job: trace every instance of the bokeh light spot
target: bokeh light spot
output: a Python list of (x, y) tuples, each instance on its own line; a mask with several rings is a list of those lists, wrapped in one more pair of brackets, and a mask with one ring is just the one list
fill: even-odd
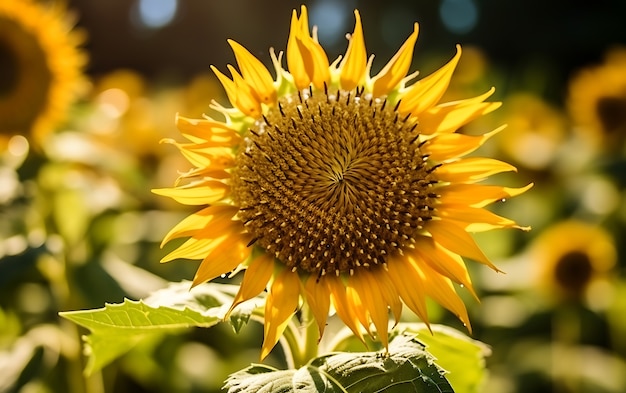
[(98, 100), (100, 104), (101, 108), (105, 113), (111, 117), (115, 118), (119, 117), (125, 113), (128, 109), (130, 100), (127, 93), (120, 89), (116, 88), (112, 88), (104, 91), (99, 95)]
[(478, 10), (473, 0), (443, 0), (439, 10), (441, 19), (444, 25), (451, 33), (464, 34), (469, 32), (476, 26), (478, 19)]
[(324, 1), (320, 1), (310, 5), (309, 9), (311, 24), (317, 26), (318, 30), (318, 38), (323, 45), (335, 46), (349, 29), (347, 25), (348, 19), (348, 5), (342, 2)]
[(153, 29), (161, 28), (171, 23), (176, 15), (178, 4), (178, 0), (139, 0), (134, 13), (137, 17), (139, 24), (145, 27)]

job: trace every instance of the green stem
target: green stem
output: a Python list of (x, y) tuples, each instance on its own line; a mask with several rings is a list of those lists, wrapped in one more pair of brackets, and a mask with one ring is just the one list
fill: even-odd
[(293, 369), (300, 367), (299, 365), (301, 362), (301, 349), (299, 344), (300, 338), (297, 330), (297, 326), (293, 322), (293, 318), (287, 326), (283, 334), (283, 340), (281, 340), (285, 353), (286, 360), (288, 368)]
[(290, 351), (291, 359), (289, 359), (289, 354), (286, 353), (287, 358), (287, 362), (290, 368), (299, 368), (304, 366), (311, 360), (317, 356), (318, 352), (318, 340), (319, 332), (311, 311), (305, 303), (302, 309), (302, 317), (299, 325), (292, 320), (287, 326), (283, 334), (286, 352)]
[(304, 337), (303, 360), (302, 366), (318, 356), (319, 330), (316, 322), (310, 308), (306, 303), (303, 307), (303, 313)]

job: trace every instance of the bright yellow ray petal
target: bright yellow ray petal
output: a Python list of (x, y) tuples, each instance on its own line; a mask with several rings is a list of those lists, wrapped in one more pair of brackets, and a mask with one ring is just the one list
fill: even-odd
[(197, 168), (202, 168), (210, 166), (211, 160), (207, 156), (196, 151), (192, 151), (186, 148), (188, 144), (182, 144), (177, 142), (172, 139), (161, 139), (160, 143), (170, 144), (178, 148), (181, 153), (187, 161)]
[(444, 181), (452, 183), (469, 183), (479, 181), (495, 174), (510, 171), (516, 171), (515, 167), (505, 162), (493, 159), (480, 157), (470, 157), (442, 165), (441, 167), (437, 168), (436, 173), (438, 179)]
[(484, 264), (499, 272), (495, 265), (493, 265), (480, 249), (473, 238), (461, 227), (447, 220), (431, 220), (426, 227), (436, 242), (445, 248), (459, 255), (467, 257)]
[(340, 81), (341, 87), (345, 90), (351, 90), (362, 83), (365, 76), (365, 71), (367, 64), (367, 55), (364, 40), (360, 15), (357, 9), (354, 12), (356, 21), (354, 31), (350, 38), (349, 44), (345, 55), (339, 67), (341, 71), (340, 76)]
[[(224, 224), (224, 221), (231, 221), (232, 217), (237, 213), (238, 207), (227, 205), (212, 205), (188, 216), (176, 225), (166, 234), (161, 243), (161, 248), (166, 243), (175, 238), (188, 236), (192, 236), (203, 229), (209, 226), (217, 226), (221, 229)], [(197, 236), (201, 238), (211, 238), (206, 236)]]
[(349, 302), (346, 293), (346, 288), (340, 277), (332, 276), (324, 276), (330, 292), (333, 305), (337, 314), (346, 325), (361, 341), (365, 343), (363, 335), (359, 326), (359, 320), (355, 312), (354, 305)]
[(395, 89), (402, 80), (407, 74), (413, 58), (413, 51), (418, 35), (419, 25), (415, 22), (413, 32), (396, 53), (375, 77), (372, 78), (372, 93), (374, 97), (379, 97), (388, 94), (391, 90)]
[(401, 316), (402, 310), (402, 303), (399, 297), (398, 292), (394, 283), (391, 279), (388, 273), (387, 269), (383, 270), (376, 278), (380, 284), (381, 293), (393, 314), (395, 323), (396, 325), (399, 321)]
[(500, 216), (482, 208), (469, 207), (469, 206), (460, 204), (456, 205), (442, 205), (438, 206), (439, 216), (443, 218), (461, 222), (467, 230), (467, 225), (474, 224), (485, 224), (489, 226), (485, 229), (511, 228), (524, 229), (514, 221), (504, 217)]
[(257, 94), (261, 102), (268, 104), (276, 102), (276, 90), (273, 84), (273, 78), (265, 66), (254, 56), (250, 52), (237, 42), (229, 39), (228, 42), (234, 51), (237, 62), (242, 75), (245, 80)]
[(186, 259), (195, 260), (202, 259), (216, 247), (225, 240), (225, 236), (215, 239), (204, 239), (190, 238), (177, 248), (162, 258), (160, 262), (163, 263), (169, 262), (176, 259)]
[(189, 143), (183, 144), (177, 142), (171, 139), (164, 139), (159, 142), (174, 145), (189, 162), (197, 168), (223, 169), (232, 167), (234, 164), (234, 157), (232, 154), (232, 149), (220, 143), (213, 145)]
[(430, 75), (418, 81), (409, 87), (407, 91), (404, 95), (398, 109), (401, 114), (405, 115), (410, 113), (415, 117), (425, 110), (435, 105), (441, 98), (447, 89), (451, 78), (461, 55), (461, 46), (457, 44), (457, 53), (448, 63), (441, 68)]
[(262, 112), (261, 111), (260, 99), (252, 88), (232, 65), (227, 65), (228, 68), (233, 78), (236, 88), (236, 102), (234, 105), (244, 113), (249, 116), (256, 118), (260, 116)]
[(518, 188), (512, 188), (492, 185), (476, 184), (451, 184), (447, 186), (438, 188), (437, 191), (440, 195), (437, 200), (443, 204), (463, 204), (467, 206), (480, 207), (484, 207), (491, 203), (522, 194), (532, 187), (533, 183), (524, 187)]
[(211, 65), (210, 67), (212, 71), (213, 71), (224, 88), (231, 105), (236, 106), (237, 102), (237, 88), (234, 82), (224, 74), (215, 66)]
[(374, 337), (371, 329), (370, 316), (368, 310), (363, 302), (363, 300), (354, 284), (356, 280), (351, 276), (346, 279), (347, 281), (345, 289), (346, 300), (351, 311), (358, 321), (365, 329), (372, 338)]
[(326, 281), (326, 277), (322, 277), (318, 280), (315, 276), (311, 275), (307, 280), (304, 287), (304, 293), (307, 302), (313, 314), (318, 326), (320, 337), (321, 338), (325, 329), (330, 307), (330, 292)]
[(204, 178), (209, 178), (222, 180), (231, 178), (231, 174), (225, 170), (220, 168), (215, 169), (210, 167), (198, 167), (200, 168), (195, 168), (181, 175), (179, 179)]
[(321, 45), (314, 40), (308, 35), (297, 41), (297, 42), (301, 49), (301, 52), (305, 52), (309, 54), (304, 57), (304, 65), (311, 78), (312, 83), (316, 88), (321, 89), (330, 81), (330, 73), (328, 57), (327, 56)]
[(230, 192), (230, 187), (222, 182), (217, 180), (205, 180), (174, 188), (154, 189), (151, 191), (158, 195), (163, 195), (171, 198), (182, 204), (191, 205), (206, 205), (215, 203), (224, 198)]
[(477, 97), (459, 101), (445, 103), (425, 110), (419, 117), (420, 131), (425, 134), (429, 135), (435, 132), (440, 133), (450, 133), (455, 131), (464, 125), (479, 117), (495, 110), (501, 106), (501, 102), (491, 102), (487, 103), (483, 102), (485, 100), (495, 92), (495, 88), (491, 88), (488, 92)]
[(353, 289), (355, 295), (359, 297), (361, 310), (366, 316), (364, 325), (369, 331), (369, 323), (368, 319), (370, 319), (376, 329), (378, 339), (386, 349), (388, 346), (388, 305), (382, 292), (384, 288), (379, 285), (378, 277), (384, 273), (384, 271), (370, 272), (372, 271), (362, 270), (349, 277), (348, 289)]
[(298, 42), (301, 29), (301, 22), (297, 15), (296, 9), (292, 11), (291, 24), (289, 36), (287, 44), (286, 57), (288, 69), (292, 76), (296, 87), (299, 91), (306, 88), (311, 84), (311, 78), (305, 68), (304, 56), (307, 54), (302, 53)]
[(302, 33), (301, 40), (310, 52), (312, 60), (311, 73), (310, 73), (314, 86), (321, 90), (324, 86), (324, 83), (328, 83), (330, 78), (329, 60), (323, 48), (319, 43), (315, 29), (314, 30), (313, 38), (309, 33), (308, 12), (306, 6), (302, 5), (301, 8), (301, 23)]
[(431, 268), (440, 274), (449, 278), (467, 288), (474, 297), (478, 299), (476, 292), (475, 292), (465, 263), (461, 257), (457, 254), (452, 253), (440, 246), (431, 239), (425, 238), (421, 238), (417, 246), (409, 251), (404, 251), (416, 254), (416, 259), (420, 259), (429, 264)]
[(265, 311), (264, 338), (261, 354), (261, 361), (267, 356), (278, 341), (298, 306), (300, 293), (300, 280), (298, 274), (285, 269), (275, 279), (271, 286), (271, 288), (266, 300)]
[(223, 241), (216, 246), (210, 253), (208, 253), (200, 265), (193, 280), (192, 287), (211, 280), (223, 274), (229, 273), (250, 256), (251, 248), (246, 245), (249, 240), (249, 236), (231, 232), (226, 235)]
[(245, 272), (237, 294), (235, 297), (231, 306), (223, 319), (227, 319), (236, 306), (260, 294), (265, 288), (271, 277), (274, 270), (274, 257), (266, 253), (264, 253), (251, 261)]
[(415, 263), (406, 255), (404, 256), (399, 256), (389, 261), (388, 266), (388, 274), (402, 300), (424, 323), (429, 324), (426, 302), (426, 295), (422, 279), (412, 265)]
[(193, 142), (198, 143), (215, 140), (220, 141), (229, 141), (231, 142), (230, 146), (236, 146), (241, 140), (241, 138), (237, 132), (221, 122), (217, 122), (205, 119), (199, 119), (189, 118), (176, 114), (175, 122), (178, 129), (182, 135)]
[(430, 267), (431, 266), (427, 264), (417, 266), (427, 278), (424, 280), (428, 296), (444, 307), (452, 312), (460, 319), (471, 333), (471, 327), (466, 308), (463, 302), (456, 292), (455, 288), (450, 279), (441, 275)]
[(422, 148), (422, 152), (432, 160), (438, 162), (446, 161), (469, 154), (477, 149), (489, 139), (506, 127), (503, 126), (483, 135), (476, 136), (454, 133), (439, 134), (427, 141)]

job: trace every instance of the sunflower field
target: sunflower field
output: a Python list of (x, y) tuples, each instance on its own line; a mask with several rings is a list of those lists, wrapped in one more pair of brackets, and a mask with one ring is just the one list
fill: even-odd
[(0, 0), (0, 393), (217, 392), (239, 393), (274, 392), (622, 393), (626, 391), (626, 35), (624, 2), (451, 0), (423, 1), (307, 0), (219, 1), (139, 0), (98, 2), (87, 0)]

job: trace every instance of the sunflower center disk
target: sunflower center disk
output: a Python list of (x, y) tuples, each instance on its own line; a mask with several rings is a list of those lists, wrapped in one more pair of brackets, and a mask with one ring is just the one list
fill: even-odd
[(278, 105), (252, 127), (244, 145), (237, 156), (237, 165), (233, 178), (235, 199), (241, 208), (239, 215), (255, 242), (276, 257), (293, 270), (300, 270), (321, 276), (333, 271), (338, 274), (383, 264), (389, 256), (399, 252), (418, 235), (424, 222), (432, 218), (435, 200), (432, 185), (437, 182), (425, 156), (421, 152), (415, 119), (401, 117), (385, 100), (364, 96), (358, 91), (306, 92), (282, 98)]

